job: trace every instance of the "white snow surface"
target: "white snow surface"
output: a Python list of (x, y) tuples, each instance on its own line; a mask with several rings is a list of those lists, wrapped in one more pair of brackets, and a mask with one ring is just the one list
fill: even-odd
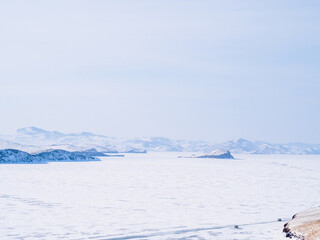
[[(0, 165), (0, 239), (25, 239), (98, 239), (102, 240), (129, 239), (257, 239), (274, 239), (279, 240), (284, 239), (283, 224), (289, 220), (294, 213), (319, 205), (320, 193), (320, 155), (234, 155), (235, 159), (211, 159), (177, 158), (182, 153), (150, 153), (145, 154), (126, 154), (125, 158), (103, 158), (96, 162), (50, 162), (46, 164), (10, 164)], [(282, 218), (283, 222), (277, 222), (277, 218)], [(240, 228), (233, 228), (236, 224)]]

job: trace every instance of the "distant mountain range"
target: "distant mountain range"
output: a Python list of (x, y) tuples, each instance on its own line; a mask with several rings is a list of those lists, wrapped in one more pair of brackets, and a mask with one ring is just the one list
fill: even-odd
[(259, 141), (254, 142), (243, 139), (239, 139), (235, 141), (230, 141), (217, 144), (211, 144), (205, 141), (174, 140), (161, 137), (150, 137), (129, 139), (104, 136), (87, 132), (66, 134), (56, 131), (48, 131), (34, 127), (28, 127), (26, 128), (18, 129), (16, 135), (4, 136), (0, 136), (0, 149), (5, 149), (12, 148), (30, 152), (49, 149), (60, 149), (70, 151), (84, 151), (93, 148), (100, 152), (108, 153), (129, 152), (160, 151), (191, 152), (211, 152), (218, 149), (224, 150), (228, 150), (232, 153), (269, 154), (320, 154), (320, 144), (289, 143), (287, 144), (275, 144)]
[(233, 153), (240, 153), (261, 154), (320, 154), (320, 144), (293, 143), (281, 144), (274, 144), (266, 142), (260, 141), (254, 141), (254, 142), (243, 139), (239, 139), (236, 141), (230, 141), (218, 144), (213, 145), (211, 149), (224, 149), (229, 150)]

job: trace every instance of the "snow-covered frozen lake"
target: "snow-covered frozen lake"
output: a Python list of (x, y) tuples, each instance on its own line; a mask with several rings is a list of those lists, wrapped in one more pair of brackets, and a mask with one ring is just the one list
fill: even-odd
[[(285, 239), (282, 230), (284, 222), (277, 222), (278, 217), (286, 221), (295, 213), (320, 204), (320, 156), (268, 155), (235, 155), (236, 160), (177, 158), (178, 155), (189, 155), (184, 153), (150, 153), (146, 154), (126, 154), (126, 158), (104, 158), (99, 162), (53, 162), (46, 164), (0, 164), (0, 239), (118, 239)], [(233, 226), (239, 224), (239, 229)]]

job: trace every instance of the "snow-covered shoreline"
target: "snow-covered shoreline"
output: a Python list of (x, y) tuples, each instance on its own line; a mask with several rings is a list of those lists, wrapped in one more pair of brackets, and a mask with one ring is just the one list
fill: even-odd
[(304, 240), (316, 240), (320, 239), (320, 207), (316, 207), (298, 213), (294, 215), (292, 219), (287, 223), (284, 225), (284, 229), (283, 230), (286, 234), (287, 237)]
[(24, 163), (45, 163), (55, 161), (99, 161), (99, 159), (94, 155), (92, 151), (84, 152), (71, 152), (63, 150), (50, 150), (37, 153), (33, 154), (30, 154), (26, 152), (15, 149), (5, 149), (0, 151), (0, 164)]

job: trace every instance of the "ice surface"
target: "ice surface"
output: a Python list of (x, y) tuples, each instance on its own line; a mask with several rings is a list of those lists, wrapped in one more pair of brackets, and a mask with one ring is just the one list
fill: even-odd
[[(319, 185), (320, 177), (320, 156), (314, 155), (303, 156), (285, 155), (235, 155), (235, 159), (210, 159), (176, 158), (182, 153), (149, 153), (145, 154), (126, 154), (126, 158), (104, 158), (97, 162), (53, 162), (46, 164), (22, 164), (0, 165), (0, 239), (78, 239), (223, 239), (277, 239), (284, 239), (283, 224), (291, 218), (294, 213), (319, 205), (320, 193)], [(277, 218), (282, 218), (284, 222), (278, 222)]]

